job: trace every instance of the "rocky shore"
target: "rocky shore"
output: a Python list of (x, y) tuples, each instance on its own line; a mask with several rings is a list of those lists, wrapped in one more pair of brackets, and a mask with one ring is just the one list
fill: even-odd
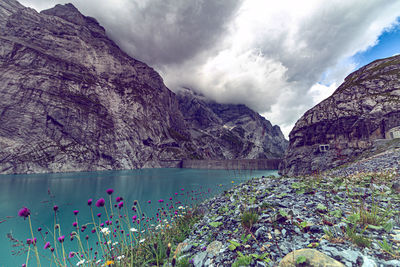
[(195, 266), (317, 266), (311, 264), (324, 262), (330, 266), (400, 266), (400, 184), (394, 172), (384, 174), (353, 176), (338, 176), (334, 178), (325, 176), (298, 178), (269, 177), (255, 178), (201, 204), (196, 210), (204, 215), (201, 220), (195, 225), (192, 233), (185, 241), (179, 244), (176, 250), (177, 262), (186, 257)]

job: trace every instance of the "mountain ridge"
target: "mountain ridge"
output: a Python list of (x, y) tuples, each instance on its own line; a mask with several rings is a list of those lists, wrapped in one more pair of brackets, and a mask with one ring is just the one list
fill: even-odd
[(165, 86), (162, 78), (155, 70), (144, 63), (133, 58), (120, 49), (116, 43), (107, 37), (105, 29), (93, 18), (82, 15), (72, 4), (59, 5), (39, 13), (33, 9), (24, 7), (14, 0), (5, 0), (0, 5), (0, 78), (0, 173), (29, 173), (104, 170), (113, 169), (131, 169), (149, 167), (165, 167), (165, 161), (187, 159), (207, 159), (212, 157), (197, 146), (179, 107), (177, 96)]

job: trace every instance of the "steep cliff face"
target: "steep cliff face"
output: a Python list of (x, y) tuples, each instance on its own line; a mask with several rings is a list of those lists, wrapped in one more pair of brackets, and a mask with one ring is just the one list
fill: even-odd
[(284, 137), (279, 126), (272, 126), (270, 122), (244, 105), (223, 104), (219, 104), (208, 99), (188, 89), (185, 89), (178, 93), (179, 106), (184, 116), (195, 145), (205, 157), (213, 159), (252, 159), (281, 158), (287, 146), (288, 142)]
[(174, 160), (189, 159), (218, 159), (279, 157), (283, 153), (286, 143), (280, 129), (244, 106), (224, 105), (201, 101), (194, 97), (189, 97), (194, 107), (179, 98), (165, 86), (160, 76), (149, 66), (128, 56), (107, 36), (104, 28), (93, 18), (82, 15), (72, 4), (60, 5), (40, 13), (20, 5), (16, 0), (1, 0), (0, 5), (0, 173), (27, 173), (126, 169), (171, 166)]
[[(280, 173), (287, 175), (299, 175), (317, 172), (341, 165), (350, 161), (372, 146), (375, 139), (384, 139), (390, 129), (400, 125), (400, 56), (392, 57), (375, 61), (350, 74), (332, 96), (323, 101), (305, 113), (297, 122), (290, 134), (290, 143), (283, 162), (280, 167)], [(329, 150), (321, 153), (320, 145), (329, 145)]]
[(192, 145), (174, 94), (166, 88), (160, 76), (149, 66), (128, 56), (112, 41), (108, 38), (103, 27), (93, 18), (83, 16), (72, 4), (60, 5), (40, 13), (32, 9), (24, 7), (14, 0), (1, 0), (0, 6), (0, 173), (17, 173), (125, 169), (161, 166), (163, 159), (176, 159), (188, 157), (196, 152)]

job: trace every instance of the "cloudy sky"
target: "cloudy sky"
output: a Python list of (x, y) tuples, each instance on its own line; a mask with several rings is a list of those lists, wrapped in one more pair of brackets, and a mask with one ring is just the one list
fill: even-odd
[(176, 91), (183, 87), (189, 87), (219, 102), (245, 104), (260, 113), (274, 124), (279, 124), (287, 137), (295, 122), (304, 112), (331, 94), (349, 73), (375, 59), (400, 53), (400, 0), (279, 0), (76, 0), (19, 0), (22, 4), (32, 7), (39, 11), (53, 6), (58, 3), (72, 2), (84, 15), (95, 17), (106, 29), (109, 36), (115, 41), (130, 55), (145, 62), (156, 69), (163, 77), (166, 84), (171, 90)]

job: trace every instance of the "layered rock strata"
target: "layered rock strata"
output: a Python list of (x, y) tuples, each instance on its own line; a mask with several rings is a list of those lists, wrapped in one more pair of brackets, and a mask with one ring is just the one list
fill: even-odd
[(280, 172), (285, 175), (301, 175), (320, 172), (350, 162), (367, 150), (373, 147), (374, 140), (397, 137), (396, 127), (400, 126), (400, 55), (372, 62), (347, 77), (342, 85), (331, 96), (308, 111), (298, 120), (290, 134), (290, 142), (283, 161), (280, 167)]

